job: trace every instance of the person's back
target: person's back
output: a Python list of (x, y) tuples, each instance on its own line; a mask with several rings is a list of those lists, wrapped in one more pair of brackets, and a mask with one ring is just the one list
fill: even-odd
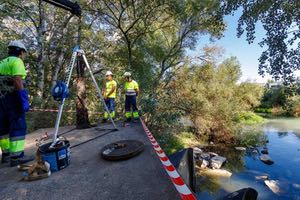
[[(4, 79), (3, 87), (0, 88), (0, 92), (5, 95), (0, 96), (0, 148), (2, 152), (2, 156), (1, 163), (5, 163), (10, 161), (10, 165), (14, 166), (33, 160), (32, 158), (24, 158), (24, 149), (26, 130), (27, 129), (26, 125), (25, 114), (29, 109), (28, 93), (24, 88), (24, 80), (26, 76), (26, 72), (23, 60), (26, 54), (26, 49), (22, 42), (18, 41), (12, 41), (8, 47), (8, 51), (9, 57), (6, 58), (0, 61), (0, 75), (3, 81)], [(12, 91), (3, 91), (7, 87), (12, 87)]]
[(21, 79), (25, 79), (26, 75), (26, 73), (23, 61), (21, 60), (23, 59), (14, 56), (10, 56), (0, 61), (0, 75), (5, 76), (12, 76), (19, 75), (23, 78)]

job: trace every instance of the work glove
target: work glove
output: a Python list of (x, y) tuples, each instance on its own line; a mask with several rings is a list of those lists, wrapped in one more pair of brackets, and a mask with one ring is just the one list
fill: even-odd
[(17, 93), (19, 97), (21, 106), (21, 111), (24, 112), (28, 112), (30, 108), (29, 102), (28, 91), (24, 89), (22, 90), (18, 90)]

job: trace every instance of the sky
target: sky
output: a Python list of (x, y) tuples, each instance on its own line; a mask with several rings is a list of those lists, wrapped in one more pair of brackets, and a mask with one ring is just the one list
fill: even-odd
[[(238, 23), (239, 13), (235, 14), (237, 15), (231, 16), (225, 16), (225, 21), (227, 24), (227, 28), (222, 38), (213, 42), (209, 41), (209, 36), (201, 36), (197, 42), (196, 49), (188, 52), (189, 55), (197, 55), (205, 45), (214, 45), (223, 47), (225, 49), (225, 53), (224, 58), (232, 56), (236, 56), (241, 64), (242, 76), (240, 81), (244, 81), (249, 80), (260, 83), (264, 83), (272, 77), (267, 74), (264, 78), (258, 74), (258, 64), (259, 64), (258, 60), (265, 47), (261, 48), (258, 44), (265, 35), (265, 31), (260, 24), (257, 25), (256, 30), (256, 35), (255, 33), (256, 38), (253, 43), (249, 44), (246, 40), (245, 33), (239, 38), (236, 36), (237, 32), (236, 28)], [(300, 75), (298, 72), (297, 75)]]

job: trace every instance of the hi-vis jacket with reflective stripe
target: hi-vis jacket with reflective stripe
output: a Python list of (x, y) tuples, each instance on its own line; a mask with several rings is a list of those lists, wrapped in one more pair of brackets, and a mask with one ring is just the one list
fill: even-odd
[(135, 81), (133, 80), (129, 82), (128, 81), (125, 83), (125, 87), (123, 88), (125, 88), (126, 96), (136, 96), (137, 94), (136, 95), (136, 90), (140, 89), (139, 88), (138, 83)]

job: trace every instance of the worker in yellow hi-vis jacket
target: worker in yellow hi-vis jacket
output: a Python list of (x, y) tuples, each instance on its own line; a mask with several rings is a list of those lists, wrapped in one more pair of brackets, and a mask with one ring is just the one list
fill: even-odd
[[(126, 121), (130, 121), (133, 115), (134, 120), (137, 120), (139, 117), (139, 115), (137, 107), (136, 98), (139, 92), (139, 87), (138, 83), (134, 80), (133, 80), (130, 72), (125, 72), (125, 74), (124, 75), (126, 80), (124, 88), (125, 90), (125, 115)], [(132, 113), (131, 111), (132, 108)]]
[[(103, 94), (106, 105), (110, 113), (112, 118), (114, 119), (115, 117), (115, 100), (116, 96), (117, 84), (115, 80), (113, 80), (113, 74), (111, 71), (107, 71), (106, 74), (106, 80), (105, 87), (103, 90)], [(103, 118), (103, 122), (106, 122), (109, 117), (109, 115), (107, 111), (105, 110)]]
[[(8, 57), (1, 61), (0, 62), (0, 75), (2, 80), (4, 80), (3, 86), (0, 89), (0, 93), (2, 94), (0, 98), (0, 147), (2, 154), (1, 163), (5, 163), (10, 162), (11, 167), (31, 161), (34, 157), (25, 157), (24, 152), (26, 129), (27, 129), (26, 125), (25, 114), (29, 109), (29, 104), (28, 93), (24, 86), (24, 80), (27, 74), (25, 68), (23, 61), (26, 55), (27, 49), (21, 41), (11, 41), (8, 47)], [(5, 91), (5, 87), (10, 87), (13, 89), (10, 91)]]

